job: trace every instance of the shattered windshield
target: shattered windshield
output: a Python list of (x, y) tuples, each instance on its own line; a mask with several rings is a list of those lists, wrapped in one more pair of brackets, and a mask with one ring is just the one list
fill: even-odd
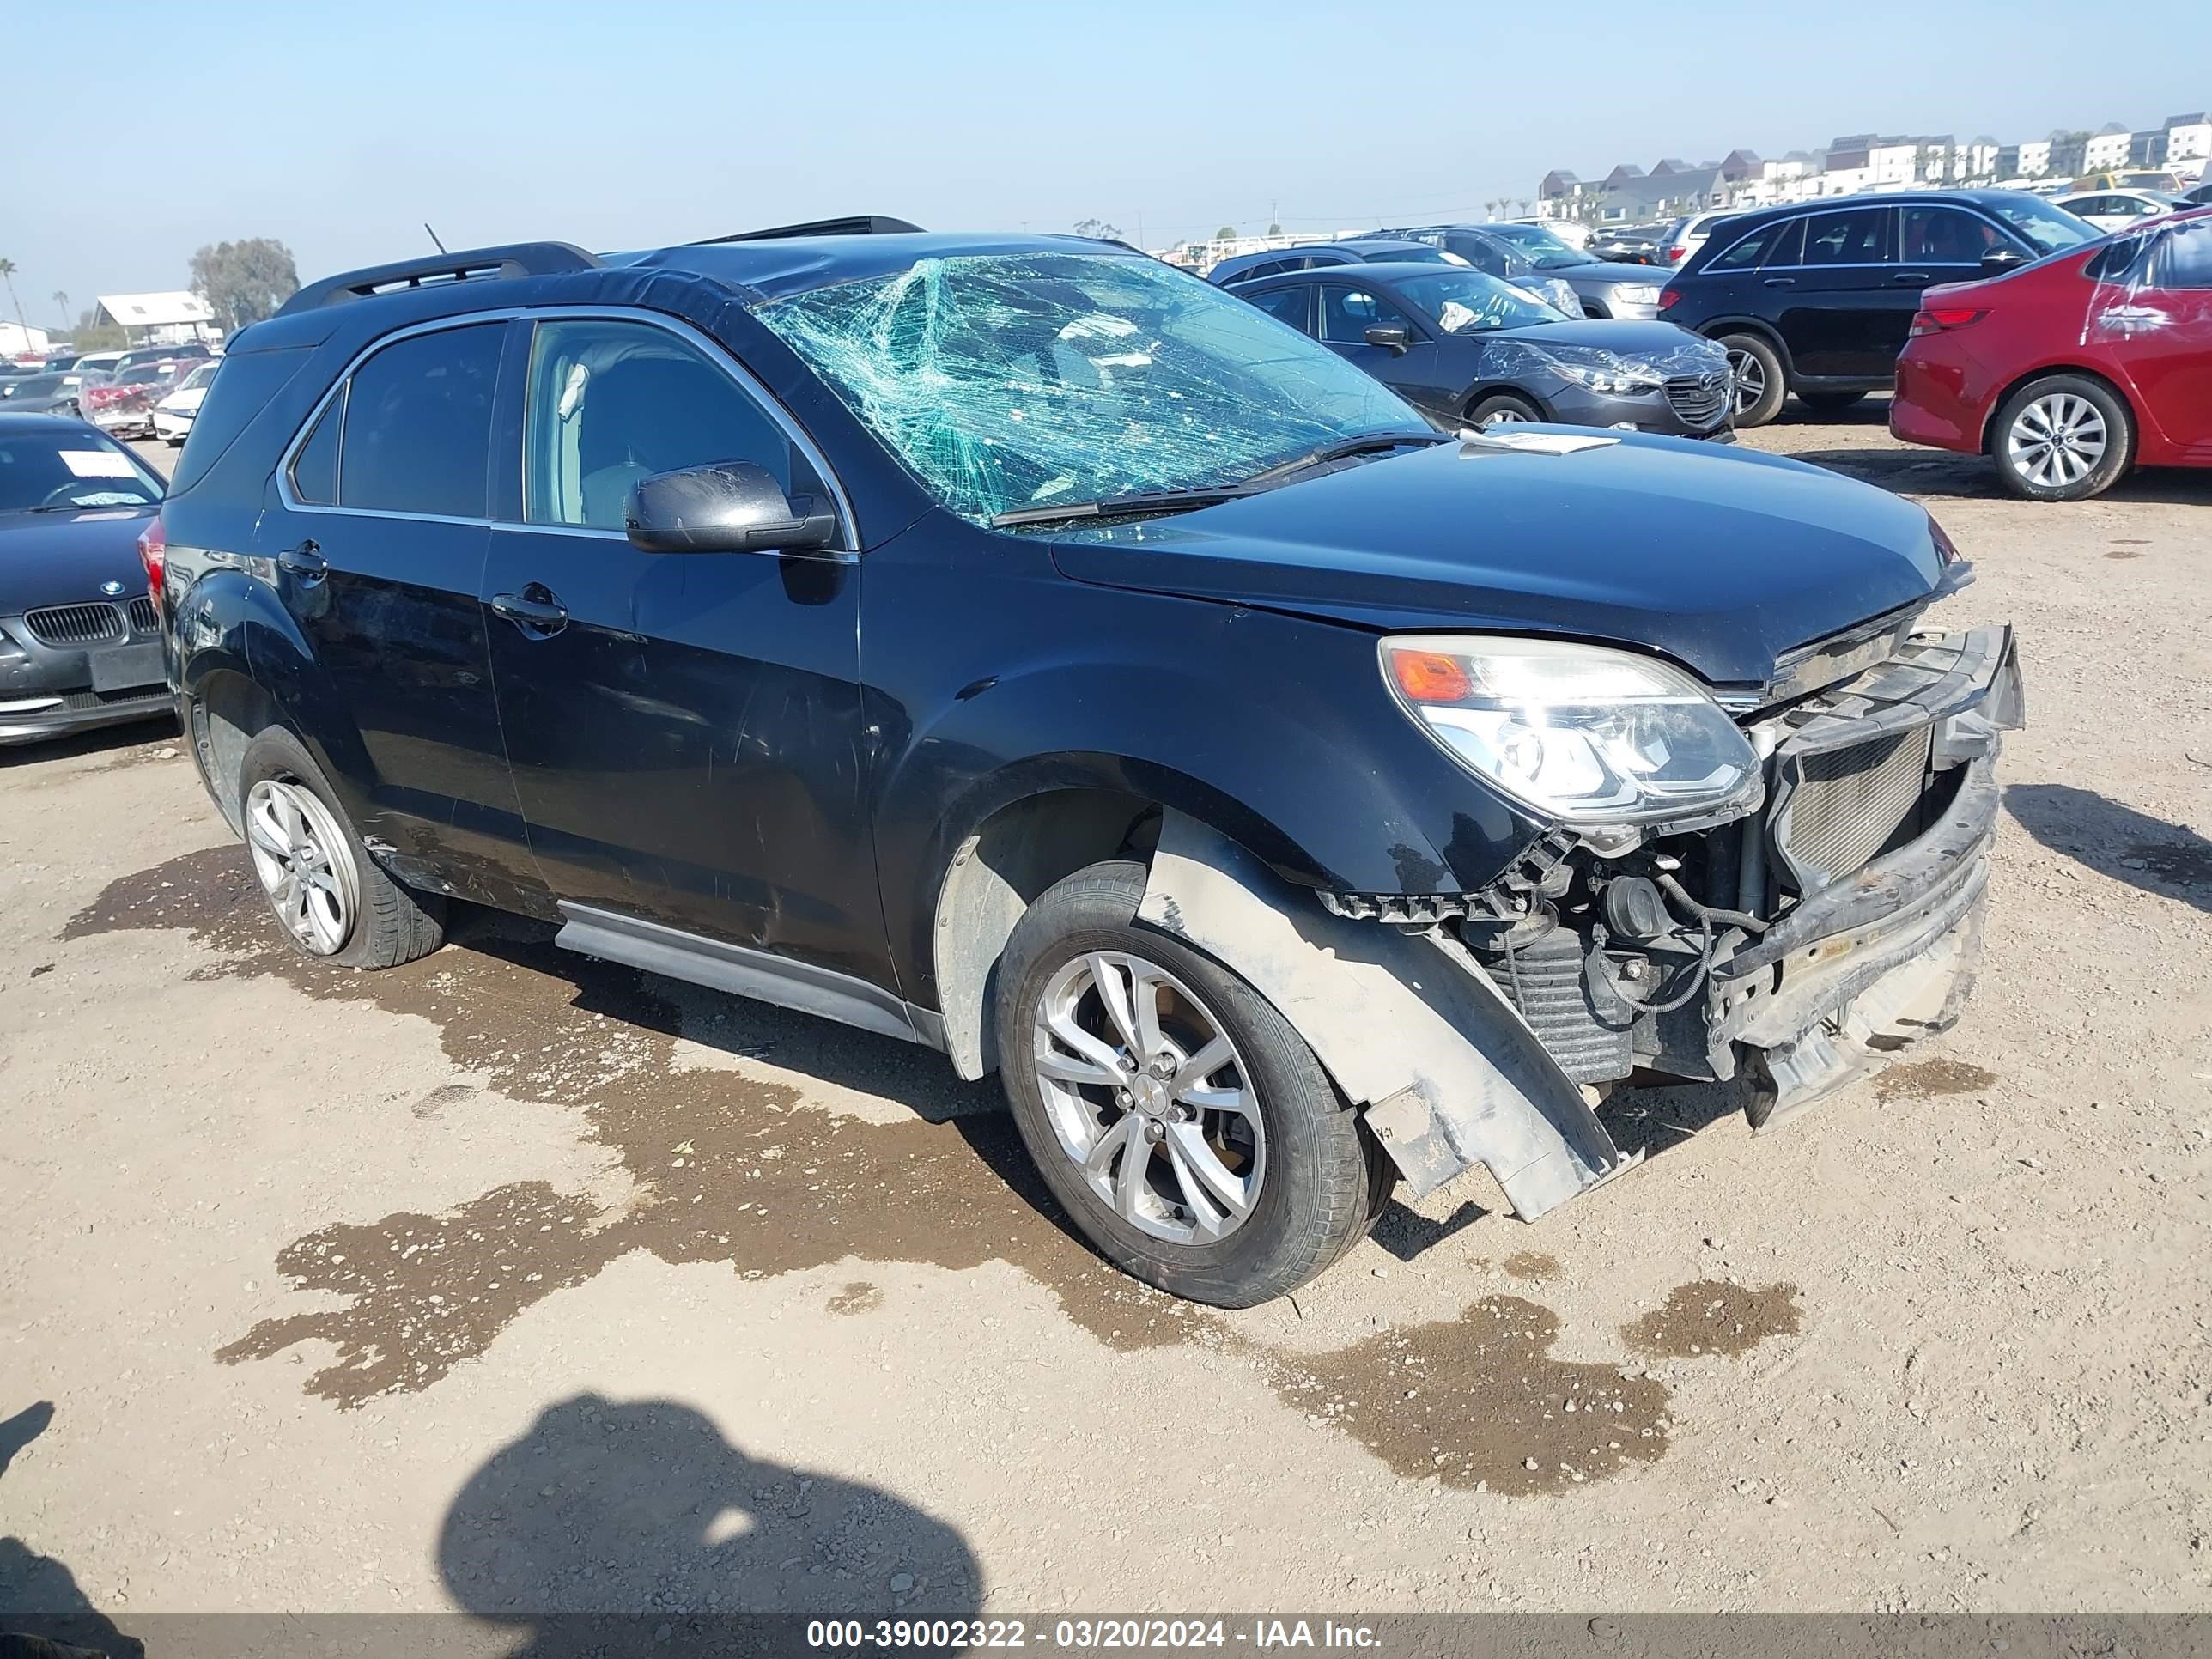
[(1232, 484), (1306, 453), (1373, 434), (1432, 435), (1432, 428), (1395, 394), (1343, 359), (1236, 296), (1146, 258), (1039, 252), (925, 259), (900, 272), (816, 289), (763, 307), (758, 313), (951, 510), (981, 524), (1007, 512)]
[(1533, 260), (1537, 270), (1552, 270), (1597, 262), (1593, 255), (1576, 248), (1550, 231), (1540, 226), (1505, 223), (1484, 226), (1485, 232), (1511, 242)]

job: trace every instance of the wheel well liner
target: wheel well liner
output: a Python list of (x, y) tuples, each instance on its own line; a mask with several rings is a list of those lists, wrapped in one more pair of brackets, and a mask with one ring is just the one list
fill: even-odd
[(997, 1037), (992, 1018), (996, 969), (1014, 927), (1034, 900), (1065, 876), (1124, 851), (1158, 808), (1144, 797), (1104, 787), (1069, 787), (1024, 797), (1000, 807), (957, 844), (939, 888), (932, 939), (934, 977), (946, 1051), (961, 1077), (972, 1080), (986, 1075), (998, 1065)]
[(1981, 434), (1981, 453), (1993, 455), (1996, 422), (2007, 403), (2023, 388), (2041, 379), (2068, 376), (2091, 380), (2105, 387), (2120, 403), (2133, 429), (2130, 436), (2139, 443), (2142, 420), (2127, 392), (2108, 375), (2095, 369), (2071, 364), (2047, 364), (2023, 373), (2001, 388), (1990, 401)]
[(234, 834), (244, 834), (236, 785), (246, 750), (258, 733), (282, 721), (275, 704), (265, 690), (236, 668), (225, 667), (210, 671), (187, 694), (187, 735), (204, 783)]

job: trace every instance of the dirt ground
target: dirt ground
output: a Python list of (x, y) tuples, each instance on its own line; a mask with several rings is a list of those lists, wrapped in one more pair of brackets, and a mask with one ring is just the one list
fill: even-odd
[(1927, 500), (1980, 574), (1942, 618), (2019, 625), (2032, 726), (2012, 741), (1984, 971), (1966, 1019), (1936, 1048), (1760, 1139), (1714, 1091), (1616, 1096), (1606, 1115), (1649, 1165), (1530, 1226), (1498, 1214), (1480, 1176), (1408, 1209), (1296, 1299), (1224, 1316), (1139, 1291), (1076, 1246), (1046, 1211), (992, 1085), (965, 1086), (924, 1051), (552, 951), (540, 930), (472, 919), (431, 959), (381, 975), (319, 970), (289, 954), (172, 732), (147, 729), (0, 757), (0, 1607), (94, 1609), (124, 1626), (151, 1610), (470, 1610), (518, 1627), (553, 1609), (917, 1610), (2212, 1610), (2212, 475), (2140, 477), (2098, 503), (2039, 508), (2001, 497), (1978, 464), (1893, 446), (1875, 404), (1840, 424), (1790, 420), (1750, 437)]

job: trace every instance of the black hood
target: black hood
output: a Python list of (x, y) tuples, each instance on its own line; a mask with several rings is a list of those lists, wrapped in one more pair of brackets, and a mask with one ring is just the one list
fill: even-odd
[[(67, 510), (52, 513), (0, 513), (0, 614), (15, 614), (40, 607), (143, 595), (147, 592), (146, 574), (137, 549), (137, 539), (156, 510), (145, 507)], [(104, 592), (103, 583), (118, 583), (118, 593)]]
[(1590, 443), (1562, 455), (1445, 442), (1419, 453), (1359, 465), (1175, 518), (1063, 534), (1054, 552), (1060, 569), (1075, 580), (1311, 615), (1391, 631), (1443, 629), (1550, 634), (1641, 647), (1678, 659), (1713, 684), (1757, 685), (1771, 678), (1779, 654), (1930, 596), (1948, 553), (1924, 509), (1875, 487), (1782, 458), (1686, 440), (1525, 425), (1512, 431)]

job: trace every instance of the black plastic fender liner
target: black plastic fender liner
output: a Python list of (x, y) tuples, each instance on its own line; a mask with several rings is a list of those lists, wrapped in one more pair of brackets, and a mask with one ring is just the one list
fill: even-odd
[(1454, 940), (1329, 915), (1310, 894), (1284, 881), (1241, 847), (1194, 819), (1166, 811), (1137, 921), (1202, 950), (1246, 979), (1284, 1014), (1366, 1119), (1418, 1199), (1479, 1163), (1489, 1170), (1522, 1219), (1533, 1219), (1640, 1159), (1622, 1154), (1583, 1097), (1507, 1001)]

